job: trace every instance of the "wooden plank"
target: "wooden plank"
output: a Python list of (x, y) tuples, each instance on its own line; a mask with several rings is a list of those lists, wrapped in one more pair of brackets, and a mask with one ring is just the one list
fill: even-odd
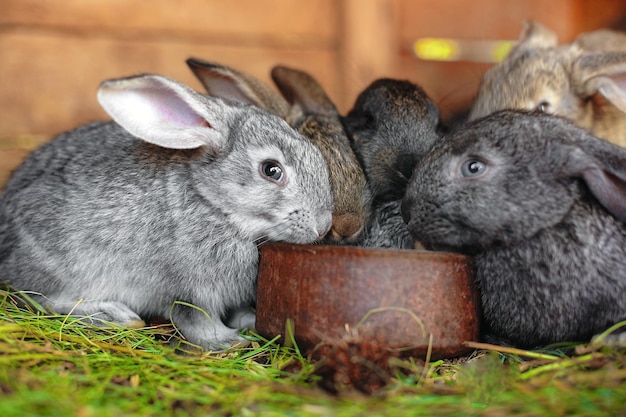
[(334, 40), (338, 31), (336, 5), (333, 0), (313, 0), (305, 2), (289, 0), (248, 0), (226, 1), (182, 0), (175, 2), (163, 0), (3, 0), (0, 16), (0, 25), (40, 26), (70, 30), (87, 30), (95, 33), (104, 31), (138, 29), (158, 33), (177, 31), (209, 33), (222, 33), (234, 41), (242, 38), (257, 39), (269, 36), (287, 42), (297, 42), (299, 37), (313, 37), (319, 40)]
[(609, 26), (626, 15), (626, 3), (622, 0), (534, 0), (507, 2), (506, 6), (499, 0), (475, 0), (471, 2), (462, 2), (455, 0), (439, 0), (435, 2), (428, 2), (427, 13), (424, 13), (427, 1), (416, 2), (409, 0), (402, 0), (402, 12), (400, 16), (400, 37), (405, 47), (410, 46), (417, 37), (446, 37), (477, 40), (518, 39), (524, 20), (537, 20), (557, 33), (561, 42), (570, 41), (580, 32)]
[(483, 75), (490, 64), (463, 62), (445, 62), (421, 61), (409, 56), (405, 56), (401, 59), (394, 75), (398, 78), (409, 80), (421, 86), (437, 105), (443, 118), (446, 119), (468, 107), (473, 100)]
[(396, 68), (396, 61), (398, 57), (396, 21), (397, 8), (395, 0), (343, 0), (342, 5), (341, 61), (343, 77), (343, 90), (339, 93), (351, 103), (349, 107), (355, 102), (357, 95), (374, 80), (381, 77), (393, 75)]
[(337, 57), (335, 51), (298, 49), (241, 47), (168, 41), (155, 42), (125, 41), (97, 38), (83, 38), (72, 36), (53, 36), (20, 32), (16, 33), (5, 33), (0, 36), (0, 55), (2, 59), (0, 70), (0, 138), (23, 133), (53, 134), (89, 121), (108, 118), (96, 101), (96, 89), (102, 80), (147, 72), (158, 73), (180, 80), (201, 91), (200, 85), (184, 62), (186, 58), (193, 56), (230, 65), (270, 83), (269, 71), (272, 66), (279, 63), (305, 69), (315, 76), (332, 98), (339, 102), (333, 92), (338, 90)]
[(517, 39), (521, 30), (523, 19), (535, 19), (543, 22), (562, 36), (567, 36), (571, 34), (571, 20), (574, 13), (574, 4), (576, 0), (532, 0), (503, 2), (499, 0), (483, 0), (463, 1), (453, 0), (421, 1), (401, 0), (402, 11), (399, 24), (401, 40), (411, 42), (417, 37), (446, 37), (485, 40), (490, 39)]
[(589, 31), (604, 27), (610, 27), (619, 30), (626, 31), (626, 2), (623, 0), (578, 0), (576, 4), (575, 13), (576, 33)]

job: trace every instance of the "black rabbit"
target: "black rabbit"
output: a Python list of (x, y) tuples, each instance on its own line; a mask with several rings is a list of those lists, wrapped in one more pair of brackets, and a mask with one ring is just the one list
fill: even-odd
[(380, 247), (410, 249), (421, 246), (413, 240), (400, 213), (400, 203), (416, 163), (439, 138), (439, 110), (422, 88), (408, 81), (384, 78), (373, 82), (358, 97), (353, 108), (344, 119), (344, 124), (351, 139), (353, 148), (363, 167), (374, 198), (371, 222), (358, 244), (367, 247)]

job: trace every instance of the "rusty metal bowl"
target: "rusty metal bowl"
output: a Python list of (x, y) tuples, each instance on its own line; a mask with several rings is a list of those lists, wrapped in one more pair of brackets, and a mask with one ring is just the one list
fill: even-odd
[(479, 301), (473, 285), (470, 258), (459, 254), (412, 250), (373, 249), (344, 246), (298, 245), (278, 243), (263, 245), (261, 250), (257, 292), (256, 330), (267, 339), (282, 335), (280, 340), (287, 341), (293, 337), (301, 350), (310, 352), (325, 344), (348, 340), (353, 343), (360, 341), (384, 350), (397, 352), (402, 356), (441, 358), (458, 356), (468, 352), (463, 342), (477, 340), (479, 328)]

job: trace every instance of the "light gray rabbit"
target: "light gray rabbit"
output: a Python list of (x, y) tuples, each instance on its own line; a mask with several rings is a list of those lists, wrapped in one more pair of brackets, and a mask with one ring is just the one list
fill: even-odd
[(559, 45), (556, 34), (540, 24), (532, 21), (525, 23), (519, 42), (505, 59), (485, 73), (476, 99), (469, 114), (469, 120), (474, 120), (496, 111), (508, 108), (537, 110), (566, 117), (595, 135), (620, 145), (626, 146), (626, 59), (626, 34), (605, 30), (581, 34), (574, 42)]
[(336, 108), (317, 81), (310, 75), (302, 71), (282, 66), (274, 67), (271, 74), (283, 97), (267, 85), (251, 76), (221, 64), (190, 58), (186, 62), (210, 94), (230, 100), (250, 103), (273, 112), (286, 120), (290, 125), (301, 133), (320, 149), (328, 166), (335, 207), (333, 214), (333, 225), (327, 237), (327, 242), (342, 243), (351, 243), (358, 239), (369, 219), (370, 194), (363, 171), (351, 147), (340, 120), (340, 116)]
[(439, 138), (439, 110), (420, 87), (408, 81), (383, 78), (373, 82), (359, 95), (353, 108), (344, 119), (344, 125), (351, 139), (353, 147), (363, 167), (374, 197), (372, 220), (364, 236), (359, 242), (360, 246), (411, 249), (416, 248), (416, 243), (410, 234), (400, 212), (400, 203), (416, 163)]
[[(204, 96), (173, 80), (155, 75), (143, 75), (104, 82), (98, 90), (98, 100), (115, 122), (94, 123), (63, 134), (33, 153), (15, 172), (0, 200), (0, 277), (16, 288), (41, 294), (34, 298), (58, 313), (89, 317), (94, 322), (105, 321), (128, 325), (141, 325), (141, 320), (153, 316), (169, 318), (189, 341), (208, 349), (220, 348), (241, 338), (237, 330), (222, 324), (229, 312), (254, 303), (258, 258), (257, 244), (267, 241), (310, 243), (322, 238), (330, 228), (332, 203), (328, 174), (321, 152), (277, 116), (254, 106), (226, 104), (222, 99)], [(253, 319), (248, 316), (246, 325), (253, 326)]]
[(470, 123), (456, 133), (442, 139), (417, 165), (402, 204), (402, 212), (411, 232), (427, 249), (451, 251), (474, 255), (476, 279), (481, 294), (486, 333), (519, 346), (530, 347), (562, 341), (584, 341), (613, 324), (626, 319), (626, 149), (597, 138), (563, 118), (539, 113), (505, 110)]

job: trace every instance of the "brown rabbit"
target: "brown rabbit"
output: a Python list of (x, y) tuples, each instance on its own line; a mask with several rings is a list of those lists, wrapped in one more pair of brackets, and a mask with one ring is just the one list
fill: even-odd
[(332, 229), (326, 239), (332, 243), (355, 242), (360, 236), (370, 218), (371, 196), (365, 176), (342, 125), (339, 113), (322, 88), (313, 77), (302, 71), (280, 66), (272, 69), (272, 77), (283, 95), (283, 97), (267, 85), (251, 76), (224, 65), (190, 58), (187, 63), (209, 94), (231, 100), (252, 104), (270, 111), (285, 119), (288, 123), (311, 141), (322, 153), (328, 166), (335, 207), (333, 213)]
[(559, 45), (556, 34), (539, 23), (530, 21), (525, 23), (519, 43), (502, 62), (485, 73), (477, 96), (469, 115), (469, 120), (477, 119), (499, 110), (510, 108), (533, 110), (564, 116), (599, 137), (609, 140), (622, 146), (626, 146), (626, 34), (607, 30), (602, 30), (581, 34), (571, 43)]

